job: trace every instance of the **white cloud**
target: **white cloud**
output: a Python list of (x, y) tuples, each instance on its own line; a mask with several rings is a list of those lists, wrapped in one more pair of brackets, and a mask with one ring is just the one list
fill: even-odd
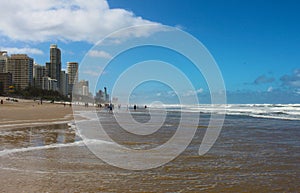
[(267, 92), (272, 92), (273, 91), (273, 87), (271, 85), (267, 90)]
[(111, 59), (112, 57), (110, 54), (104, 51), (91, 50), (88, 54), (89, 56), (94, 57), (98, 57), (107, 59)]
[(157, 93), (156, 96), (161, 96), (161, 93)]
[(176, 27), (175, 28), (179, 29), (180, 30), (185, 30), (187, 28), (182, 25), (178, 24), (174, 26)]
[(90, 70), (86, 70), (82, 72), (83, 74), (95, 77), (101, 76), (99, 75), (101, 74), (95, 71)]
[(173, 91), (169, 91), (166, 93), (170, 96), (176, 96), (176, 93), (172, 90)]
[(201, 88), (197, 90), (196, 91), (197, 95), (198, 94), (203, 92), (203, 89)]
[(203, 90), (201, 87), (200, 89), (194, 90), (189, 90), (184, 93), (183, 96), (190, 96), (199, 94), (203, 92)]
[(1, 1), (1, 8), (0, 17), (3, 18), (0, 23), (0, 35), (14, 40), (40, 42), (49, 40), (78, 41), (85, 41), (94, 43), (111, 33), (122, 28), (131, 26), (153, 24), (151, 25), (139, 30), (131, 30), (126, 33), (118, 34), (118, 37), (135, 37), (146, 36), (162, 28), (161, 24), (149, 21), (135, 15), (131, 12), (123, 9), (110, 9), (106, 0), (44, 0), (40, 1), (32, 0), (20, 0), (16, 1)]
[(0, 50), (5, 51), (7, 51), (9, 55), (10, 54), (26, 54), (31, 55), (29, 54), (36, 55), (42, 55), (44, 54), (42, 50), (35, 48), (31, 48), (27, 47), (23, 48), (9, 47), (0, 47)]

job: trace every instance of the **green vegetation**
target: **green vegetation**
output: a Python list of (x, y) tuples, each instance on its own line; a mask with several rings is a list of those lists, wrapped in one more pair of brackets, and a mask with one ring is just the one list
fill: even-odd
[(16, 89), (13, 94), (12, 92), (9, 96), (22, 98), (29, 99), (40, 99), (42, 98), (43, 100), (66, 101), (70, 101), (71, 99), (63, 95), (62, 95), (57, 91), (49, 90), (45, 90), (32, 87), (27, 87), (26, 89), (22, 90)]

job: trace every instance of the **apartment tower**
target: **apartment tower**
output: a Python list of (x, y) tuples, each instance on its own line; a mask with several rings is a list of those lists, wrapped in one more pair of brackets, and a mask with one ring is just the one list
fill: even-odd
[(68, 85), (69, 83), (68, 88), (69, 91), (68, 92), (69, 95), (72, 95), (73, 90), (73, 86), (78, 83), (78, 74), (77, 76), (78, 68), (78, 63), (76, 62), (68, 62), (67, 65), (67, 72), (69, 77), (67, 78), (69, 78)]
[(33, 86), (33, 66), (34, 60), (26, 55), (27, 54), (13, 54), (9, 57), (8, 57), (6, 65), (6, 72), (10, 72), (12, 75), (12, 81), (16, 89), (24, 89), (29, 86)]
[(61, 68), (61, 52), (57, 45), (53, 44), (51, 45), (50, 46), (50, 62), (46, 64), (48, 72), (48, 76), (52, 79), (56, 79), (57, 81), (58, 87), (60, 87)]

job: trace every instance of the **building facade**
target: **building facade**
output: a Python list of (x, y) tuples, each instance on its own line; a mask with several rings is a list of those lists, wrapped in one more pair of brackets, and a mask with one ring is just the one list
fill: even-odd
[(78, 68), (78, 63), (76, 62), (68, 62), (67, 65), (67, 72), (69, 76), (68, 87), (69, 87), (68, 89), (68, 93), (71, 97), (73, 90), (73, 86), (78, 83), (78, 74), (77, 76)]
[(56, 79), (58, 84), (58, 88), (60, 85), (61, 67), (61, 52), (57, 45), (53, 44), (51, 45), (50, 46), (50, 62), (48, 64), (46, 63), (47, 68), (48, 72), (48, 76), (52, 79)]
[(48, 90), (59, 91), (58, 87), (58, 83), (56, 79), (52, 79), (49, 77), (43, 77), (42, 80), (43, 80), (42, 83), (42, 89), (44, 90)]
[(6, 71), (6, 64), (8, 56), (7, 55), (7, 51), (0, 51), (0, 73), (5, 73)]
[(109, 101), (109, 94), (107, 93), (107, 89), (108, 88), (104, 87), (104, 91), (100, 90), (96, 93), (95, 100), (97, 103), (108, 103)]
[(44, 66), (40, 66), (42, 65), (35, 64), (33, 68), (33, 72), (34, 86), (36, 88), (42, 89), (43, 81), (43, 77), (47, 76), (46, 75), (46, 67)]
[(60, 84), (60, 93), (65, 96), (69, 95), (68, 94), (68, 86), (69, 78), (68, 74), (64, 71), (61, 71)]
[(8, 72), (12, 74), (12, 82), (16, 89), (24, 89), (29, 86), (33, 86), (33, 66), (34, 60), (26, 55), (27, 54), (13, 54), (7, 59), (6, 66), (6, 72)]
[(8, 94), (9, 90), (9, 87), (12, 86), (12, 74), (10, 73), (0, 73), (0, 94)]
[(89, 96), (89, 82), (85, 80), (83, 80), (79, 81), (76, 85), (76, 94), (83, 96)]

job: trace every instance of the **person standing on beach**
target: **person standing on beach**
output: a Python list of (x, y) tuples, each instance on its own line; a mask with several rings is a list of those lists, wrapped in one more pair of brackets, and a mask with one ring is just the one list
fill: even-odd
[(109, 112), (112, 113), (113, 111), (113, 104), (110, 104), (109, 107)]
[(134, 105), (134, 111), (136, 111), (137, 107), (137, 105)]

